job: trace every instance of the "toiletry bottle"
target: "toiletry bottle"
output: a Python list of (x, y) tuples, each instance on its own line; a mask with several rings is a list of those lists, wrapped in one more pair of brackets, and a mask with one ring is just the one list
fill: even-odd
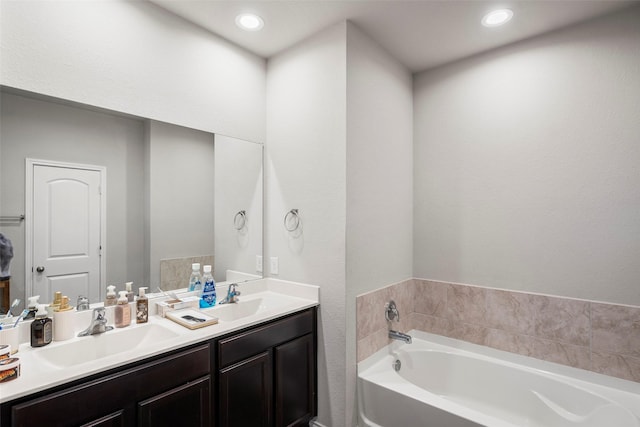
[(189, 281), (188, 291), (202, 291), (202, 285), (200, 273), (200, 263), (192, 263), (192, 272)]
[(107, 292), (104, 304), (105, 307), (109, 306), (113, 306), (117, 304), (117, 299), (115, 291), (115, 287), (114, 285), (111, 285), (107, 286)]
[(36, 316), (31, 325), (31, 337), (30, 342), (32, 347), (41, 347), (51, 343), (53, 335), (53, 329), (52, 320), (47, 316), (46, 305), (40, 303)]
[(148, 320), (148, 299), (145, 294), (147, 287), (139, 287), (139, 295), (136, 301), (136, 323), (146, 323)]
[(60, 291), (56, 291), (54, 294), (54, 298), (52, 303), (50, 305), (52, 311), (56, 311), (57, 308), (61, 305), (62, 301), (62, 294)]
[(215, 306), (216, 302), (216, 295), (215, 284), (214, 279), (211, 273), (211, 265), (206, 265), (202, 268), (204, 269), (204, 274), (202, 278), (203, 284), (204, 282), (202, 293), (199, 304), (201, 308), (207, 308)]
[(133, 282), (126, 282), (125, 285), (126, 295), (128, 302), (133, 302), (135, 294), (133, 293), (132, 288)]
[(60, 304), (54, 309), (53, 318), (53, 341), (62, 341), (70, 339), (74, 337), (75, 331), (73, 307), (69, 305), (69, 298), (66, 296), (62, 296)]
[(120, 291), (119, 294), (120, 295), (117, 301), (117, 304), (115, 308), (115, 324), (116, 328), (120, 328), (129, 326), (131, 321), (131, 312), (128, 303), (127, 295), (127, 291)]
[(28, 298), (29, 299), (28, 306), (28, 312), (24, 318), (26, 320), (35, 318), (36, 313), (38, 310), (38, 305), (39, 295), (35, 295)]

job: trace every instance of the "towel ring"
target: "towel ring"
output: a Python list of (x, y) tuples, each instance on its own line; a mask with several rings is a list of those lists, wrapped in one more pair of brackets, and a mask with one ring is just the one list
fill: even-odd
[(284, 216), (284, 224), (285, 228), (288, 232), (292, 232), (298, 229), (300, 225), (300, 220), (299, 213), (298, 209), (292, 209)]
[(244, 210), (240, 210), (242, 211), (237, 212), (234, 217), (234, 228), (239, 231), (245, 228), (247, 220), (246, 219), (246, 211)]

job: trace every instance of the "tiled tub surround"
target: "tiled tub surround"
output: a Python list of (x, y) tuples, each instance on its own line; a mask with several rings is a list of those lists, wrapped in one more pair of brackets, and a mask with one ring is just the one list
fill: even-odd
[(394, 323), (391, 328), (406, 332), (412, 329), (433, 333), (544, 360), (593, 371), (633, 381), (640, 382), (640, 307), (629, 306), (487, 288), (483, 287), (417, 279), (410, 279), (357, 297), (357, 348), (358, 362), (390, 343), (387, 337), (389, 326), (384, 318), (384, 304), (391, 299), (395, 300), (401, 315), (399, 323)]

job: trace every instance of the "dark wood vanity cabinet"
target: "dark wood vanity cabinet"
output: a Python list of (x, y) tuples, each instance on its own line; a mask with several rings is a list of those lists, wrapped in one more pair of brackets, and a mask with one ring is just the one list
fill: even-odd
[(315, 307), (270, 322), (184, 349), (136, 363), (5, 403), (0, 408), (0, 426), (28, 427), (37, 425), (110, 427), (115, 426), (160, 427), (164, 426), (199, 427), (211, 426), (228, 427), (264, 427), (307, 426), (310, 419), (317, 414), (317, 399), (316, 394), (317, 372), (316, 324), (317, 312)]
[(316, 380), (316, 312), (314, 308), (271, 323), (218, 341), (217, 349), (218, 353), (218, 407), (219, 427), (243, 427), (247, 426), (280, 427), (307, 426), (311, 418), (317, 414)]
[(73, 426), (184, 426), (209, 426), (212, 420), (210, 361), (210, 344), (204, 344), (96, 378), (92, 378), (77, 384), (62, 387), (2, 405), (1, 426), (28, 427), (38, 425)]

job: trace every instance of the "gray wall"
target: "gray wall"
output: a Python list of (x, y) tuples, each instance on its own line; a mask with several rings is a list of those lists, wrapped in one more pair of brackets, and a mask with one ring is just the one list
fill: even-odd
[[(149, 187), (147, 193), (149, 202), (147, 244), (150, 256), (150, 277), (148, 283), (151, 292), (160, 285), (159, 272), (159, 263), (160, 259), (189, 257), (214, 254), (214, 134), (154, 121), (149, 121), (148, 130), (148, 161)], [(184, 288), (188, 285), (188, 276), (185, 276)]]
[(414, 82), (415, 176), (415, 217), (414, 272), (418, 277), (621, 303), (640, 304), (640, 216), (640, 8), (635, 8), (523, 42), (417, 75)]
[[(130, 280), (142, 283), (143, 275), (143, 155), (144, 127), (142, 121), (2, 92), (1, 97), (1, 110), (0, 147), (2, 154), (0, 173), (0, 198), (2, 202), (2, 215), (13, 215), (25, 213), (25, 158), (30, 158), (105, 166), (107, 171), (107, 248), (105, 253), (107, 269), (107, 284), (120, 284)], [(15, 258), (12, 263), (12, 298), (24, 298), (24, 222), (17, 226), (0, 226), (0, 231), (11, 239), (14, 245)]]
[[(263, 211), (263, 170), (262, 166), (263, 156), (263, 145), (249, 142), (217, 134), (215, 140), (215, 238), (215, 266), (214, 277), (216, 282), (227, 280), (226, 273), (228, 269), (260, 275), (256, 270), (256, 255), (262, 255)], [(246, 210), (246, 227), (238, 231), (234, 227), (234, 216), (241, 210)]]

